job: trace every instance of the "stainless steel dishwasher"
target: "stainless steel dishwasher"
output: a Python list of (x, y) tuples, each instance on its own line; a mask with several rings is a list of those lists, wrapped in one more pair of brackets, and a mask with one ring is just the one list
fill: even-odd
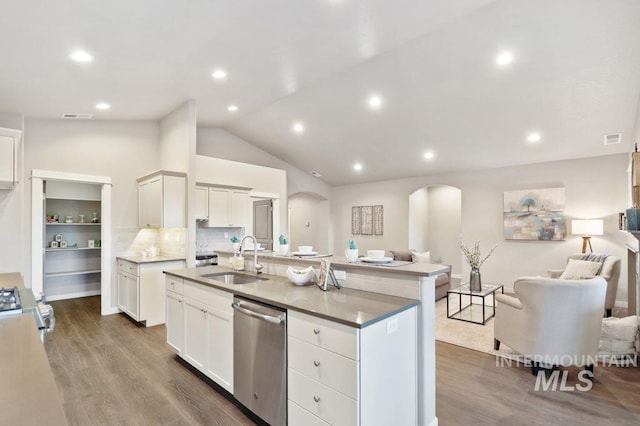
[(286, 384), (287, 380), (286, 369), (286, 311), (275, 307), (235, 296), (233, 304), (234, 312), (234, 397), (255, 414), (272, 426), (287, 425), (286, 405), (287, 401)]

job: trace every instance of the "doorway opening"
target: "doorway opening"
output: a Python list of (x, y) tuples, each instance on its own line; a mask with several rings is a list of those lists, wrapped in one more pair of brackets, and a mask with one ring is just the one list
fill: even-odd
[(312, 246), (314, 251), (321, 253), (330, 253), (329, 234), (329, 201), (322, 196), (316, 193), (309, 193), (305, 192), (290, 195), (288, 200), (289, 214), (289, 242), (292, 251), (296, 251), (298, 246)]

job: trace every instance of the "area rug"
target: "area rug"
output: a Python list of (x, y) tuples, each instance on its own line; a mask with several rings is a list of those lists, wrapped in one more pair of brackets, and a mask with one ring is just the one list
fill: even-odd
[(493, 326), (494, 319), (492, 318), (487, 321), (485, 325), (472, 323), (453, 319), (447, 318), (447, 301), (446, 297), (436, 302), (436, 340), (479, 351), (511, 359), (523, 361), (522, 357), (506, 345), (502, 344), (499, 351), (495, 351), (493, 348), (494, 341)]

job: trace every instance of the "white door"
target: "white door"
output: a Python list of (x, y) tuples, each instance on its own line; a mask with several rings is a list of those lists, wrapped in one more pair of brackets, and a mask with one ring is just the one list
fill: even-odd
[(208, 352), (207, 375), (228, 391), (233, 394), (233, 313), (225, 312), (208, 307), (207, 320), (208, 318)]
[(207, 321), (204, 306), (199, 303), (185, 297), (184, 302), (184, 349), (183, 353), (185, 360), (203, 372), (207, 356)]
[(230, 226), (229, 211), (229, 191), (225, 189), (211, 188), (209, 190), (209, 226)]
[(139, 294), (138, 277), (133, 276), (129, 274), (123, 274), (126, 279), (126, 286), (127, 312), (134, 320), (140, 321), (139, 312)]
[(250, 215), (249, 208), (250, 208), (249, 201), (249, 196), (248, 192), (244, 191), (230, 190), (230, 210), (230, 223), (236, 226), (245, 226), (249, 224), (249, 219)]
[(121, 271), (118, 271), (117, 278), (117, 292), (118, 290), (117, 299), (118, 307), (121, 311), (126, 312), (128, 311), (127, 294), (128, 296), (127, 287), (127, 278), (125, 273)]
[(208, 187), (196, 187), (196, 191), (195, 195), (196, 205), (195, 212), (196, 220), (204, 220), (208, 219)]
[(167, 336), (167, 343), (176, 350), (179, 355), (182, 352), (184, 344), (184, 337), (183, 296), (171, 292), (167, 292), (166, 297), (166, 308), (167, 316), (166, 320)]

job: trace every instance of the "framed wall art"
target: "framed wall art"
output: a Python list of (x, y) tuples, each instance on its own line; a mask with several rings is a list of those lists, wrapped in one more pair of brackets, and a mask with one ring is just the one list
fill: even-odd
[(361, 235), (373, 235), (373, 206), (361, 206)]
[(504, 191), (503, 224), (504, 240), (528, 240), (558, 241), (566, 239), (567, 229), (567, 221), (565, 211), (566, 198), (564, 187), (539, 189)]
[(351, 231), (352, 235), (356, 235), (360, 234), (361, 230), (360, 222), (361, 220), (361, 208), (357, 206), (352, 207), (351, 227)]

